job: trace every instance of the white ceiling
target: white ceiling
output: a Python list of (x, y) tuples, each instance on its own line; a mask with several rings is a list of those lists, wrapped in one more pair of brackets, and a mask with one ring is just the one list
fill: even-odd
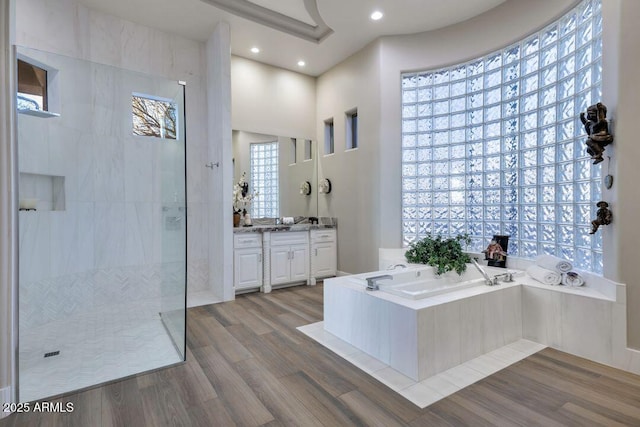
[[(504, 2), (503, 0), (317, 0), (318, 9), (322, 18), (335, 32), (319, 43), (310, 42), (231, 14), (199, 0), (77, 0), (87, 6), (131, 21), (201, 41), (207, 40), (216, 24), (221, 21), (229, 22), (231, 29), (231, 49), (233, 54), (257, 60), (265, 63), (315, 76), (319, 75), (353, 54), (380, 36), (386, 35), (407, 34), (432, 30), (460, 22), (480, 14)], [(303, 0), (251, 0), (251, 2), (312, 25), (314, 20), (306, 13)], [(368, 16), (376, 9), (385, 13), (380, 21), (371, 21)], [(255, 45), (261, 49), (260, 54), (252, 54), (249, 49)], [(295, 64), (302, 59), (307, 63), (302, 69)]]

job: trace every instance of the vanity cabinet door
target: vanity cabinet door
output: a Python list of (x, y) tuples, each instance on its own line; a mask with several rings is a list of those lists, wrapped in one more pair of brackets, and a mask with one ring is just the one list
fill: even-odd
[(311, 276), (314, 278), (323, 278), (337, 275), (337, 237), (335, 229), (311, 230), (311, 261), (312, 269)]
[(314, 269), (312, 276), (319, 278), (335, 276), (337, 271), (337, 254), (335, 242), (329, 242), (327, 243), (318, 243), (314, 244), (311, 256), (314, 257), (313, 263)]
[(263, 269), (262, 262), (262, 248), (248, 248), (246, 249), (236, 249), (234, 252), (234, 285), (236, 290), (255, 288), (262, 286), (262, 273)]
[(309, 276), (309, 258), (308, 247), (305, 243), (301, 245), (295, 245), (291, 246), (290, 250), (292, 255), (291, 257), (290, 272), (290, 281), (297, 281), (302, 280), (306, 281)]
[(289, 246), (273, 246), (270, 251), (271, 273), (270, 277), (272, 285), (290, 282), (290, 274), (291, 254)]

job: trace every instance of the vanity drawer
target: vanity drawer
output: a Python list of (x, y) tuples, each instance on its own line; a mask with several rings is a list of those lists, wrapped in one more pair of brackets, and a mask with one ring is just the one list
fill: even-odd
[(317, 229), (315, 230), (311, 230), (311, 242), (332, 242), (336, 240), (336, 229)]
[(308, 244), (308, 231), (296, 232), (283, 231), (283, 232), (272, 233), (270, 238), (271, 242), (271, 246), (277, 245)]
[(262, 233), (238, 233), (234, 235), (234, 248), (241, 248), (262, 247)]

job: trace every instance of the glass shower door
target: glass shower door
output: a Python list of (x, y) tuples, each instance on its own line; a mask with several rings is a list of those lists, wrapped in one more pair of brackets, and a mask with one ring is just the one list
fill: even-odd
[(184, 119), (184, 92), (185, 88), (182, 83), (178, 83), (177, 90), (170, 102), (174, 106), (173, 117), (168, 118), (169, 123), (175, 123), (175, 140), (169, 140), (161, 146), (161, 197), (162, 203), (161, 210), (162, 214), (161, 229), (161, 252), (162, 267), (161, 290), (161, 319), (178, 352), (184, 361), (186, 341), (185, 333), (186, 329), (186, 229), (187, 225), (186, 196), (186, 145)]

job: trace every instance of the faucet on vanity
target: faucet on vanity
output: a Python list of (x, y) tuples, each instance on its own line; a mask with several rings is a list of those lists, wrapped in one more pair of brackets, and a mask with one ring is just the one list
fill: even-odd
[(389, 275), (378, 275), (380, 276), (375, 276), (367, 278), (366, 277), (367, 285), (366, 290), (371, 291), (375, 290), (379, 290), (379, 286), (377, 282), (379, 280), (388, 279), (393, 280), (393, 276)]
[(486, 271), (481, 267), (477, 261), (477, 258), (471, 258), (471, 261), (479, 272), (481, 273), (485, 280), (486, 285), (490, 286), (494, 286), (498, 284), (498, 280), (502, 278), (506, 282), (513, 282), (513, 272), (507, 272), (500, 274), (494, 276), (493, 278), (488, 275)]

